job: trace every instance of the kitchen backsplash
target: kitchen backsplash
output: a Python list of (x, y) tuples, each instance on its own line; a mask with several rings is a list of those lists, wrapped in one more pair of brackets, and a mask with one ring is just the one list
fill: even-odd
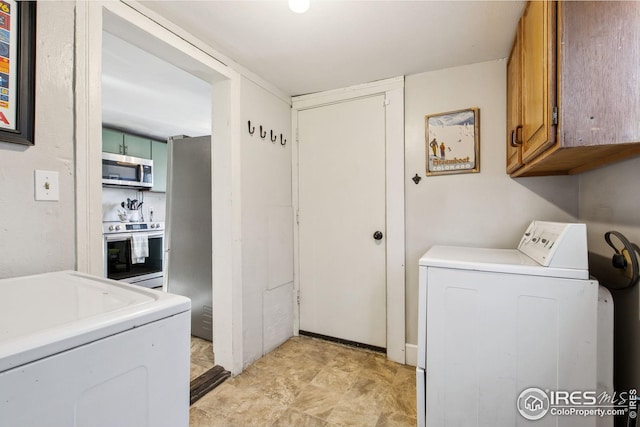
[(150, 209), (153, 208), (153, 221), (165, 221), (166, 203), (166, 197), (165, 193), (144, 191), (144, 192), (131, 189), (103, 187), (102, 203), (103, 215), (103, 221), (119, 221), (118, 214), (118, 209), (123, 210), (121, 203), (124, 202), (126, 206), (127, 199), (142, 201), (141, 211), (144, 221), (151, 221)]

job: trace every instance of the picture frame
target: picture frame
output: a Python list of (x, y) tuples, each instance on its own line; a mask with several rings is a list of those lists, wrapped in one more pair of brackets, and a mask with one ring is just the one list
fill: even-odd
[(476, 107), (434, 114), (425, 116), (425, 136), (426, 176), (468, 173), (478, 173), (480, 169), (480, 143), (479, 139), (480, 131), (480, 110)]
[(36, 39), (36, 1), (0, 1), (0, 142), (5, 142), (26, 145), (35, 145), (35, 61)]

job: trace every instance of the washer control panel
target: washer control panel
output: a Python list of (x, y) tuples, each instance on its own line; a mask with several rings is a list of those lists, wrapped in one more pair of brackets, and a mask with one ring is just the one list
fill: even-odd
[(539, 221), (533, 221), (529, 226), (522, 237), (518, 246), (519, 250), (540, 264), (549, 267), (588, 269), (588, 256), (586, 232), (586, 225), (578, 223), (566, 223)]

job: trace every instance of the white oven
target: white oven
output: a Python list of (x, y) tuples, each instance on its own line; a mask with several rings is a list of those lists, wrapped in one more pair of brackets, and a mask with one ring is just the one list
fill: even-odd
[(103, 226), (104, 246), (104, 277), (150, 288), (160, 288), (163, 284), (164, 226), (164, 222), (137, 222), (133, 223), (105, 222)]

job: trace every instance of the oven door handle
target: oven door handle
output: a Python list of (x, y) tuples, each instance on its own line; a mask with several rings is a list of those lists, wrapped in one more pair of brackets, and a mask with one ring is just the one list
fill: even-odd
[(108, 242), (112, 242), (130, 240), (132, 235), (131, 233), (121, 233), (123, 234), (105, 235), (105, 240)]
[[(106, 235), (105, 234), (105, 238), (107, 242), (123, 241), (127, 240), (131, 240), (133, 235), (138, 233), (120, 233), (122, 234)], [(139, 234), (144, 234), (148, 236), (148, 238), (160, 238), (164, 237), (164, 233), (160, 232), (161, 233), (141, 233)]]

